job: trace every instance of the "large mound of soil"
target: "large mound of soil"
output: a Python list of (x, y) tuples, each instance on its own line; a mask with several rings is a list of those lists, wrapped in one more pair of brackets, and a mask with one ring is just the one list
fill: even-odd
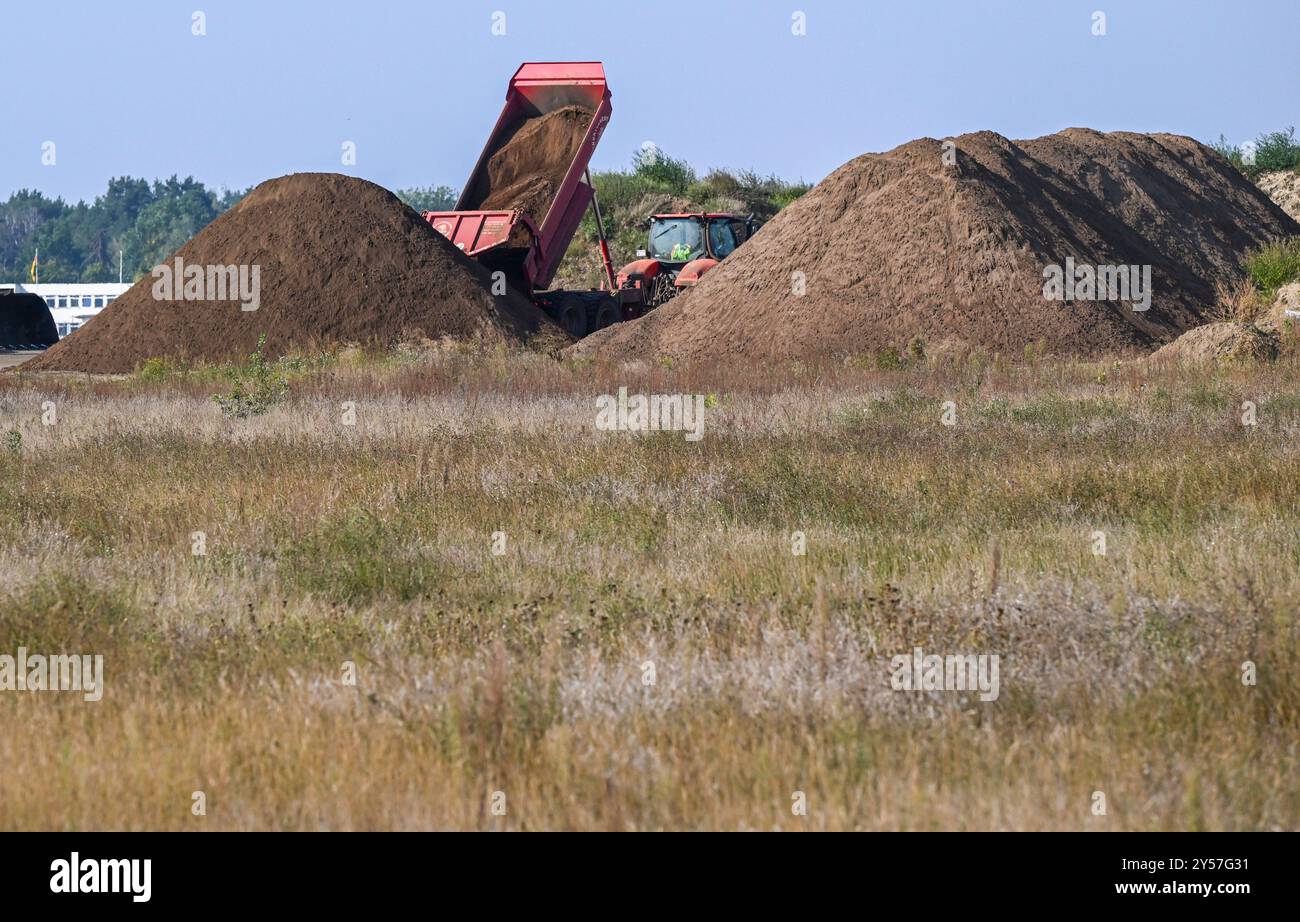
[(163, 264), (171, 268), (179, 256), (185, 266), (259, 266), (260, 307), (246, 312), (236, 300), (159, 300), (154, 297), (155, 277), (145, 276), (93, 320), (23, 368), (108, 373), (129, 372), (149, 356), (214, 363), (248, 356), (265, 333), (269, 355), (342, 342), (389, 345), (410, 334), (489, 342), (561, 342), (565, 335), (520, 294), (492, 296), (490, 277), (388, 191), (370, 182), (337, 174), (301, 173), (266, 181), (203, 230)]
[(522, 120), (503, 136), (496, 150), (491, 154), (485, 170), (478, 175), (465, 201), (465, 210), (523, 210), (539, 224), (543, 221), (557, 192), (566, 175), (593, 116), (592, 110), (576, 105), (570, 105), (542, 115)]
[(57, 328), (45, 300), (38, 295), (25, 293), (0, 294), (0, 349), (16, 349), (51, 346), (58, 341)]
[[(864, 155), (843, 166), (776, 217), (696, 286), (641, 320), (608, 328), (572, 347), (573, 353), (619, 360), (665, 356), (688, 361), (744, 361), (875, 353), (888, 346), (903, 348), (916, 336), (931, 344), (954, 339), (991, 350), (1014, 354), (1035, 343), (1054, 353), (1089, 355), (1150, 349), (1207, 320), (1215, 302), (1214, 282), (1239, 279), (1244, 251), (1275, 237), (1300, 233), (1300, 226), (1213, 151), (1188, 137), (1072, 130), (1017, 143), (987, 131), (955, 138), (956, 164), (945, 166), (941, 142), (924, 138), (887, 153)], [(1144, 313), (1121, 301), (1050, 301), (1044, 294), (1044, 268), (1064, 265), (1068, 256), (1080, 265), (1151, 265), (1153, 298)], [(793, 293), (799, 277), (806, 288), (802, 297)]]

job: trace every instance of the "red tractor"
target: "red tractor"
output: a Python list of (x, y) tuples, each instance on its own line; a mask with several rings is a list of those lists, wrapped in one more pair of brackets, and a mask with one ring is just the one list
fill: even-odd
[(725, 213), (680, 213), (655, 215), (650, 219), (648, 248), (637, 252), (638, 259), (625, 266), (617, 275), (617, 296), (626, 317), (637, 316), (666, 302), (681, 290), (696, 285), (701, 277), (748, 239), (757, 228), (755, 218)]

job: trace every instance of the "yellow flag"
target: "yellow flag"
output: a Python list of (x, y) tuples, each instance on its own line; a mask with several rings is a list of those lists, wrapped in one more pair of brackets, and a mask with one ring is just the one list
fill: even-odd
[(37, 278), (38, 258), (38, 252), (34, 257), (29, 273), (32, 281), (35, 282)]

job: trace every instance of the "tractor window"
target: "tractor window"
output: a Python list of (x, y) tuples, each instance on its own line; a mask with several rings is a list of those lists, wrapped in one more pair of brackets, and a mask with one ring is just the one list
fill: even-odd
[(709, 223), (711, 248), (714, 256), (719, 259), (726, 257), (733, 251), (738, 244), (731, 223), (725, 219), (713, 219)]
[(710, 221), (710, 237), (711, 247), (715, 256), (720, 259), (726, 257), (740, 245), (745, 242), (749, 235), (749, 229), (746, 222), (729, 218), (718, 218)]
[(697, 221), (686, 218), (669, 218), (652, 221), (649, 242), (649, 255), (656, 259), (673, 262), (686, 262), (703, 254), (704, 248), (700, 225)]

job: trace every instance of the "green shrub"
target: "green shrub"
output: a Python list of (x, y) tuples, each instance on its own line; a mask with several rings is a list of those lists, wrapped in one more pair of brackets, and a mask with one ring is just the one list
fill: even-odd
[(1295, 127), (1290, 127), (1285, 130), (1263, 133), (1253, 143), (1253, 157), (1249, 155), (1244, 145), (1233, 145), (1222, 135), (1211, 147), (1244, 174), (1252, 179), (1265, 173), (1287, 170), (1300, 170), (1300, 142), (1295, 141)]
[(283, 370), (279, 363), (268, 362), (263, 355), (266, 337), (264, 333), (259, 336), (257, 349), (245, 365), (233, 365), (226, 371), (232, 387), (228, 394), (215, 394), (213, 398), (228, 418), (245, 418), (265, 413), (271, 406), (288, 394), (288, 383)]
[(634, 160), (634, 175), (660, 188), (678, 194), (684, 193), (696, 180), (696, 173), (685, 161), (672, 158), (655, 149), (637, 151)]
[(899, 350), (892, 346), (888, 346), (875, 355), (875, 361), (876, 367), (882, 370), (897, 370), (905, 367), (906, 363)]
[(1212, 149), (1240, 171), (1245, 171), (1242, 152), (1239, 146), (1231, 143), (1222, 133), (1218, 140), (1210, 145)]
[(1253, 167), (1260, 173), (1300, 169), (1300, 143), (1296, 143), (1294, 126), (1285, 130), (1263, 134), (1257, 140)]
[(144, 382), (157, 382), (165, 380), (173, 370), (172, 366), (166, 359), (159, 357), (150, 357), (141, 363), (136, 373), (137, 380)]
[(799, 182), (792, 184), (787, 184), (772, 194), (772, 204), (776, 211), (783, 209), (812, 188), (808, 183)]
[(1282, 286), (1294, 281), (1300, 280), (1300, 237), (1293, 237), (1286, 240), (1273, 242), (1247, 254), (1245, 265), (1249, 277), (1265, 296), (1266, 300), (1271, 298)]

